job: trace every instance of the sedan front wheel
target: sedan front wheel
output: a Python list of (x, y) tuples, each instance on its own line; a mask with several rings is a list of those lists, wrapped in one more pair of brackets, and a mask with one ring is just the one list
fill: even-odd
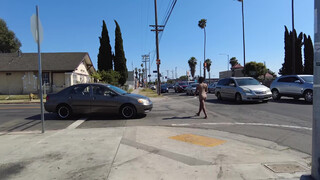
[(120, 112), (122, 117), (126, 119), (131, 119), (135, 117), (136, 115), (136, 110), (134, 106), (129, 104), (126, 105), (125, 105), (121, 108)]

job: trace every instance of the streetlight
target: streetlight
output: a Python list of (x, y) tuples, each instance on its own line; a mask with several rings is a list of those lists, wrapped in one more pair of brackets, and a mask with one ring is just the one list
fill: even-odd
[(244, 58), (243, 56), (244, 62), (243, 66), (245, 67), (245, 35), (244, 20), (244, 5), (243, 0), (237, 0), (242, 3), (242, 20), (243, 34), (243, 54)]
[(229, 62), (230, 58), (229, 60), (229, 54), (223, 53), (218, 54), (221, 55), (226, 55), (227, 57), (227, 72), (229, 69)]

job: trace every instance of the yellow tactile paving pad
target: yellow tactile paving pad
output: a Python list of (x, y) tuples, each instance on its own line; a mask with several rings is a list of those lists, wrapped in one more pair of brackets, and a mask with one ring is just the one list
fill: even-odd
[(211, 147), (219, 145), (225, 143), (226, 141), (218, 139), (202, 136), (191, 134), (181, 134), (183, 135), (173, 136), (168, 138), (172, 139), (189, 143), (203, 146), (207, 147)]

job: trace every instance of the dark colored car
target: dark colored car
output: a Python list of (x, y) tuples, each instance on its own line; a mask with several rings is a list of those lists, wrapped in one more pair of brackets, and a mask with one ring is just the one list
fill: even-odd
[(74, 114), (101, 113), (112, 113), (117, 112), (124, 118), (128, 119), (133, 118), (138, 114), (144, 114), (152, 110), (153, 104), (149, 98), (141, 95), (135, 94), (131, 94), (117, 87), (111, 85), (105, 84), (78, 84), (69, 87), (55, 94), (48, 94), (47, 97), (46, 102), (44, 105), (46, 111), (56, 113), (62, 119), (68, 119)]
[(169, 91), (169, 89), (167, 85), (163, 84), (161, 86), (161, 93), (168, 93)]
[(188, 86), (187, 82), (177, 82), (174, 87), (174, 90), (177, 94), (177, 92), (185, 92), (186, 87)]

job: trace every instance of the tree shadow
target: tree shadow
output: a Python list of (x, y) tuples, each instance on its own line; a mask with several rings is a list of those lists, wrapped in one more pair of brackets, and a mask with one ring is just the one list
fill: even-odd
[(245, 105), (260, 104), (264, 104), (264, 103), (257, 101), (244, 101), (240, 103), (235, 102), (237, 101), (231, 100), (225, 100), (211, 99), (207, 99), (206, 102), (207, 103), (219, 104), (230, 105)]
[(300, 98), (299, 100), (293, 99), (284, 99), (274, 100), (270, 100), (270, 102), (278, 103), (287, 104), (292, 104), (307, 105), (312, 105), (312, 103), (309, 103), (304, 100), (305, 99)]
[(181, 119), (179, 120), (192, 119), (200, 119), (196, 117), (199, 117), (197, 116), (185, 116), (181, 117), (173, 116), (174, 117), (166, 118), (162, 118), (162, 120), (178, 120)]

